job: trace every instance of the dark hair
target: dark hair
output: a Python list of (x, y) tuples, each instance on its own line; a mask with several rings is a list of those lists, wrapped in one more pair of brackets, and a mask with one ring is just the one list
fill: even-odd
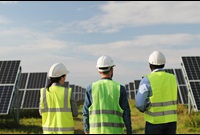
[(163, 68), (164, 68), (165, 64), (161, 65), (154, 65), (150, 64), (150, 67), (154, 69)]
[(48, 83), (47, 87), (46, 87), (49, 92), (49, 87), (54, 83), (58, 83), (60, 81), (61, 77), (64, 77), (66, 75), (62, 75), (62, 76), (54, 78), (50, 78), (50, 82)]
[(112, 68), (113, 70), (113, 66), (111, 67), (100, 67), (99, 69), (105, 70), (109, 68), (111, 69), (108, 71), (103, 72), (103, 74), (108, 74), (111, 70)]

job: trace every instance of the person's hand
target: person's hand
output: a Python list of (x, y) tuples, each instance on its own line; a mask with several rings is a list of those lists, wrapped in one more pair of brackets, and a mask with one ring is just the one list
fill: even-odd
[(89, 132), (85, 132), (85, 134), (89, 134)]

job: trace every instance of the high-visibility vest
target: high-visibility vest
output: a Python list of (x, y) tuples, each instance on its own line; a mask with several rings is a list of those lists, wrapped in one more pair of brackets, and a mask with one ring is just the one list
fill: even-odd
[(176, 122), (177, 120), (177, 86), (176, 79), (174, 75), (163, 71), (158, 71), (160, 72), (154, 72), (148, 75), (147, 76), (150, 82), (150, 83), (152, 90), (152, 96), (150, 97), (151, 107), (146, 111), (145, 112), (145, 120), (153, 124), (159, 124), (171, 122)]
[(41, 98), (41, 103), (40, 108), (41, 106), (42, 119), (42, 123), (43, 133), (46, 134), (73, 134), (74, 132), (74, 122), (71, 110), (71, 106), (70, 102), (72, 89), (70, 88), (68, 88), (68, 89), (62, 86), (55, 86), (60, 84), (53, 83), (51, 87), (50, 87), (48, 92), (46, 88), (42, 88), (40, 92)]
[(120, 92), (120, 84), (111, 80), (106, 79), (102, 79), (92, 84), (92, 104), (89, 108), (89, 124), (90, 128), (89, 129), (89, 133), (94, 134), (122, 134), (123, 132), (124, 123), (123, 120), (123, 111), (119, 104)]

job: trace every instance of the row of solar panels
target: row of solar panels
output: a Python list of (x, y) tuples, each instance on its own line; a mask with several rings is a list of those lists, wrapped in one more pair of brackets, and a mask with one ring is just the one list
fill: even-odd
[[(20, 109), (38, 109), (39, 107), (40, 89), (44, 87), (49, 83), (49, 79), (47, 77), (47, 72), (43, 72), (39, 73), (38, 72), (34, 73), (21, 73), (21, 76), (19, 82), (19, 103)], [(79, 101), (80, 100), (84, 100), (84, 98), (85, 88), (82, 87), (77, 85), (71, 84), (70, 85), (68, 81), (64, 83), (64, 85), (66, 88), (71, 87), (75, 98), (75, 100)]]
[[(185, 82), (183, 73), (181, 69), (165, 69), (166, 72), (174, 74), (176, 76), (178, 84), (178, 103), (181, 104), (187, 105), (188, 103), (188, 98), (187, 87)], [(135, 99), (135, 97), (137, 93), (139, 86), (140, 80), (134, 80), (134, 82), (129, 82), (129, 84), (125, 84), (126, 89), (127, 91), (127, 95), (129, 99)]]
[[(4, 115), (8, 114), (10, 110), (14, 108), (23, 109), (38, 109), (39, 107), (40, 90), (41, 88), (46, 86), (49, 81), (47, 77), (47, 73), (46, 72), (36, 73), (21, 73), (20, 59), (15, 61), (0, 61), (0, 115)], [(65, 82), (64, 86), (67, 87), (71, 87), (73, 91), (74, 96), (76, 100), (84, 100), (84, 98), (85, 88), (82, 87), (77, 85), (71, 84), (69, 86), (69, 82)]]
[[(21, 73), (20, 59), (15, 61), (0, 61), (0, 114), (8, 114), (10, 108), (14, 106), (19, 103), (20, 108), (39, 108), (39, 92), (40, 88), (45, 87), (48, 82), (47, 77), (47, 73)], [(190, 107), (196, 111), (200, 111), (200, 56), (189, 56), (191, 57), (181, 56), (181, 63), (182, 69), (170, 69), (165, 71), (175, 74), (177, 77), (179, 89), (179, 98), (178, 96), (179, 103), (186, 104)], [(126, 86), (128, 91), (127, 93), (130, 99), (134, 99), (139, 85), (139, 81), (140, 80), (136, 81), (128, 87)], [(73, 88), (76, 100), (84, 99), (85, 88), (77, 88), (78, 86), (73, 86), (66, 82), (69, 86)], [(19, 91), (19, 94), (15, 94)], [(186, 102), (188, 98), (188, 103)]]

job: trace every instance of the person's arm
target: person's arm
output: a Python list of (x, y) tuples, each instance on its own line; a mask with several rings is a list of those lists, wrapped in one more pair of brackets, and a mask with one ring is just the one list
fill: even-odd
[(123, 119), (125, 124), (127, 134), (132, 134), (132, 130), (131, 117), (131, 113), (129, 103), (128, 101), (125, 87), (121, 85), (120, 88), (120, 99), (119, 103), (121, 107), (124, 111), (123, 115)]
[(73, 92), (71, 92), (71, 97), (70, 101), (71, 105), (71, 109), (73, 117), (77, 117), (78, 115), (78, 109), (77, 104), (75, 100), (75, 98)]
[(151, 107), (151, 103), (150, 102), (149, 97), (152, 96), (152, 92), (149, 80), (146, 76), (145, 78), (143, 78), (140, 82), (139, 88), (136, 96), (136, 108), (141, 112), (145, 112), (147, 109)]
[(91, 106), (92, 102), (91, 89), (92, 85), (89, 85), (86, 90), (85, 96), (84, 103), (82, 110), (83, 119), (84, 127), (84, 132), (85, 134), (89, 134), (89, 127), (90, 129), (89, 124), (89, 113), (88, 108)]

